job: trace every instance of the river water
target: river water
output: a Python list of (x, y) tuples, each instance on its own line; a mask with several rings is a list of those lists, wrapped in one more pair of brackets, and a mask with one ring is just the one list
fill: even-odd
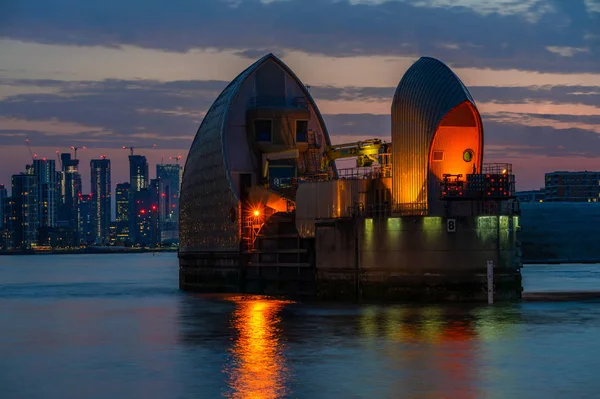
[[(600, 398), (600, 302), (549, 302), (486, 306), (314, 305), (238, 296), (214, 297), (182, 293), (178, 290), (177, 261), (175, 254), (115, 254), (103, 255), (0, 256), (0, 398), (413, 398)], [(562, 265), (558, 266), (528, 266), (523, 271), (526, 291), (600, 290), (600, 265)]]

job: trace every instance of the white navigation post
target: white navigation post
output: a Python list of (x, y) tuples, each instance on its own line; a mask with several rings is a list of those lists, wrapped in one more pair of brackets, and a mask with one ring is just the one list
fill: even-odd
[(487, 282), (488, 300), (488, 304), (493, 304), (494, 300), (494, 265), (493, 261), (487, 261)]

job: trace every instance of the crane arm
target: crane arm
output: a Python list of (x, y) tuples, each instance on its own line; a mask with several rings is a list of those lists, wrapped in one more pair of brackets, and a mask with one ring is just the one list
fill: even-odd
[(31, 156), (32, 160), (34, 160), (36, 158), (37, 154), (34, 154), (32, 151), (29, 140), (27, 137), (25, 141)]
[(390, 145), (378, 139), (372, 139), (363, 141), (328, 146), (323, 154), (321, 169), (325, 170), (329, 164), (338, 159), (356, 157), (357, 159), (357, 166), (370, 166), (375, 162), (379, 162), (379, 156), (383, 153), (388, 153), (390, 149)]
[(155, 148), (156, 146), (156, 144), (152, 144), (154, 145), (146, 146), (122, 146), (122, 149), (128, 149), (130, 150), (130, 154), (132, 157), (134, 153), (134, 149), (145, 148)]

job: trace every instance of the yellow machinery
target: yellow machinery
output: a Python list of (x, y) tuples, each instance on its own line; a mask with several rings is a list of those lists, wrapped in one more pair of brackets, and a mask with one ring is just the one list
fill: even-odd
[(321, 166), (321, 170), (326, 170), (328, 166), (337, 159), (345, 158), (356, 157), (356, 167), (363, 167), (370, 166), (376, 162), (384, 167), (390, 165), (391, 143), (386, 143), (378, 139), (371, 139), (368, 140), (328, 146), (323, 154)]

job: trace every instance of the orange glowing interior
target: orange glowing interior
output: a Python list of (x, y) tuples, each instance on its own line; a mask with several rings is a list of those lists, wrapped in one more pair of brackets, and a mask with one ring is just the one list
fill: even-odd
[[(471, 102), (463, 102), (448, 113), (439, 125), (430, 148), (429, 161), (430, 179), (441, 181), (444, 174), (462, 174), (464, 180), (467, 174), (477, 173), (481, 170), (482, 160), (483, 138), (481, 122), (477, 111)], [(465, 152), (469, 152), (468, 156)]]

